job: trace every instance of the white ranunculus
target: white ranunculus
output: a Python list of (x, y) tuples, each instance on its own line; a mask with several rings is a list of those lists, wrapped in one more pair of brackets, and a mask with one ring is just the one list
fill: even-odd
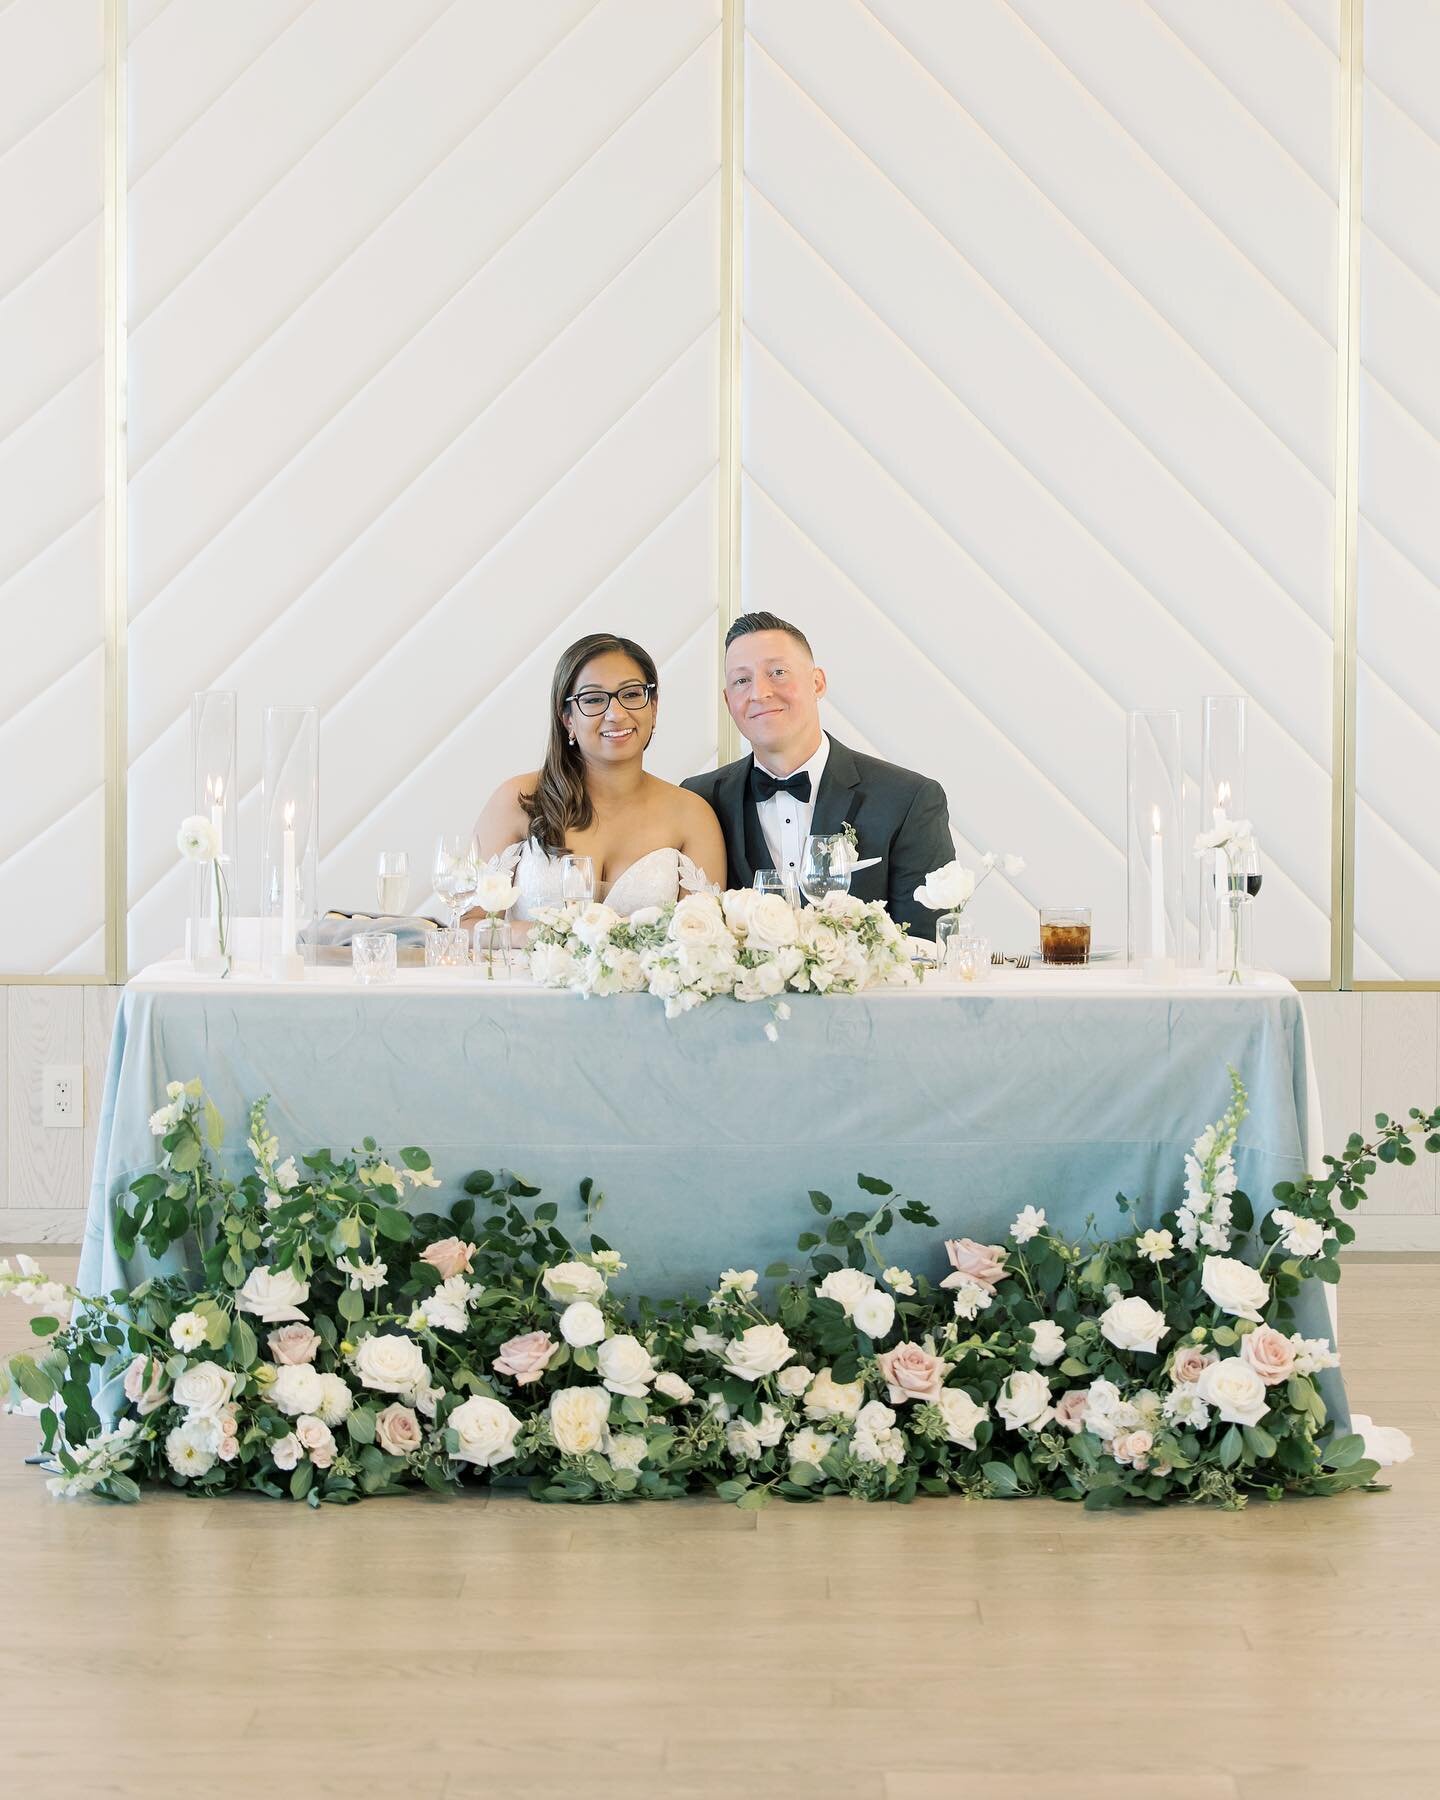
[(658, 925), (662, 916), (663, 909), (656, 905), (637, 909), (630, 914), (628, 922), (632, 928), (640, 928)]
[(563, 1306), (574, 1301), (596, 1301), (604, 1294), (606, 1287), (604, 1278), (598, 1270), (580, 1261), (570, 1261), (550, 1266), (542, 1275), (542, 1286), (549, 1297), (557, 1304)]
[(514, 1457), (514, 1441), (522, 1422), (503, 1402), (487, 1396), (476, 1395), (461, 1404), (446, 1418), (446, 1427), (456, 1433), (458, 1443), (452, 1454), (454, 1459), (489, 1469)]
[(531, 979), (539, 985), (550, 987), (568, 987), (574, 982), (578, 966), (573, 953), (563, 944), (532, 942), (528, 953)]
[(1137, 1239), (1137, 1247), (1141, 1255), (1157, 1264), (1172, 1257), (1174, 1252), (1174, 1243), (1173, 1234), (1168, 1230), (1150, 1229), (1141, 1234)]
[(572, 1387), (561, 1388), (552, 1394), (549, 1405), (550, 1427), (557, 1447), (563, 1455), (584, 1455), (605, 1448), (609, 1441), (608, 1423), (611, 1395), (602, 1387)]
[(857, 1329), (876, 1341), (886, 1338), (895, 1321), (896, 1303), (892, 1294), (877, 1290), (862, 1296), (856, 1301), (851, 1316)]
[(1101, 1316), (1099, 1322), (1101, 1334), (1110, 1343), (1121, 1350), (1154, 1354), (1162, 1337), (1168, 1334), (1169, 1328), (1164, 1315), (1139, 1296), (1130, 1295), (1120, 1298), (1113, 1302)]
[(319, 1376), (321, 1388), (321, 1398), (311, 1411), (327, 1426), (333, 1427), (343, 1422), (353, 1408), (354, 1398), (352, 1391), (339, 1375), (332, 1373), (324, 1373)]
[(1041, 1318), (1030, 1326), (1032, 1341), (1032, 1361), (1041, 1366), (1050, 1366), (1059, 1361), (1065, 1354), (1065, 1333), (1056, 1321)]
[(753, 1382), (777, 1371), (794, 1355), (793, 1349), (782, 1327), (776, 1324), (754, 1325), (727, 1343), (724, 1366), (732, 1374)]
[(859, 1412), (864, 1400), (863, 1382), (859, 1380), (842, 1384), (835, 1380), (831, 1369), (825, 1367), (816, 1374), (806, 1390), (804, 1408), (807, 1417), (819, 1421), (835, 1419), (853, 1420)]
[(598, 1307), (588, 1301), (576, 1301), (565, 1308), (560, 1317), (559, 1328), (561, 1335), (572, 1347), (583, 1348), (600, 1342), (605, 1338), (606, 1327), (604, 1318)]
[(174, 1471), (185, 1477), (205, 1475), (214, 1465), (218, 1456), (219, 1434), (217, 1423), (209, 1416), (193, 1416), (167, 1435), (165, 1446), (166, 1457)]
[(776, 1378), (777, 1389), (784, 1395), (791, 1398), (797, 1398), (807, 1390), (814, 1378), (813, 1371), (802, 1365), (792, 1365), (781, 1370)]
[(634, 1433), (612, 1435), (608, 1455), (612, 1467), (617, 1470), (638, 1471), (644, 1461), (648, 1446), (644, 1436)]
[(309, 1286), (290, 1270), (274, 1270), (258, 1265), (250, 1274), (236, 1297), (237, 1308), (255, 1315), (268, 1325), (305, 1320), (306, 1316), (300, 1305), (308, 1299)]
[(788, 900), (780, 894), (758, 894), (749, 909), (746, 928), (748, 948), (775, 951), (794, 944), (797, 938), (796, 915)]
[(975, 887), (975, 874), (954, 860), (940, 868), (927, 874), (925, 882), (915, 890), (914, 898), (924, 907), (937, 911), (951, 911), (964, 906), (972, 897)]
[(312, 1364), (278, 1365), (267, 1393), (268, 1400), (281, 1412), (290, 1417), (297, 1417), (302, 1414), (317, 1414), (324, 1397), (322, 1377)]
[(352, 1358), (352, 1365), (361, 1384), (374, 1391), (408, 1395), (428, 1385), (429, 1373), (421, 1347), (411, 1338), (396, 1332), (373, 1333), (362, 1340)]
[(726, 925), (735, 935), (743, 935), (747, 929), (750, 910), (759, 896), (753, 888), (727, 890), (720, 898)]
[(713, 946), (724, 944), (729, 936), (721, 906), (714, 896), (707, 893), (694, 893), (686, 896), (678, 903), (671, 918), (667, 935), (675, 943), (692, 947)]
[(826, 1275), (816, 1290), (817, 1296), (833, 1300), (841, 1305), (847, 1317), (852, 1317), (857, 1302), (875, 1290), (875, 1278), (863, 1270), (852, 1268), (841, 1268)]
[(203, 815), (198, 814), (185, 817), (177, 831), (177, 847), (183, 857), (192, 862), (200, 864), (212, 864), (220, 850), (219, 834), (211, 819)]
[(205, 1318), (196, 1312), (186, 1311), (177, 1316), (170, 1326), (169, 1334), (172, 1342), (177, 1349), (187, 1353), (198, 1348), (204, 1343), (208, 1327)]
[(1268, 1391), (1264, 1382), (1247, 1361), (1237, 1355), (1212, 1363), (1203, 1370), (1195, 1386), (1199, 1397), (1213, 1407), (1222, 1421), (1242, 1426), (1255, 1426), (1268, 1409)]
[(168, 1133), (178, 1121), (183, 1109), (179, 1103), (172, 1103), (156, 1110), (149, 1118), (149, 1130), (153, 1136), (162, 1137)]
[(1259, 1322), (1263, 1319), (1261, 1310), (1269, 1298), (1269, 1287), (1263, 1276), (1252, 1266), (1237, 1259), (1212, 1255), (1205, 1258), (1201, 1272), (1201, 1287), (1206, 1294), (1221, 1310), (1234, 1316)]
[(656, 1375), (654, 1382), (654, 1391), (665, 1398), (681, 1404), (686, 1404), (694, 1400), (694, 1391), (690, 1384), (681, 1377), (670, 1371), (663, 1371)]
[(995, 1410), (1011, 1431), (1023, 1429), (1039, 1430), (1054, 1417), (1054, 1409), (1050, 1402), (1050, 1385), (1048, 1379), (1037, 1371), (1014, 1371), (1007, 1378), (996, 1401)]
[(1017, 1243), (1028, 1242), (1041, 1232), (1047, 1223), (1045, 1211), (1027, 1203), (1011, 1225), (1011, 1234)]
[(796, 1430), (791, 1437), (787, 1448), (790, 1463), (801, 1461), (818, 1466), (837, 1440), (836, 1435), (823, 1433), (809, 1425)]
[(1271, 1215), (1282, 1231), (1282, 1247), (1292, 1256), (1310, 1258), (1320, 1255), (1324, 1246), (1324, 1227), (1319, 1221), (1303, 1218), (1284, 1209), (1277, 1209)]
[(474, 895), (474, 904), (487, 913), (499, 913), (507, 910), (518, 897), (519, 890), (505, 871), (487, 871), (480, 876)]
[(654, 1377), (654, 1367), (649, 1353), (634, 1335), (620, 1334), (602, 1341), (597, 1351), (597, 1366), (604, 1386), (613, 1393), (635, 1397), (644, 1397)]
[(173, 1384), (172, 1400), (193, 1417), (216, 1417), (232, 1396), (236, 1380), (235, 1374), (210, 1360), (193, 1364), (182, 1372)]
[(989, 1408), (975, 1401), (963, 1388), (947, 1387), (942, 1389), (935, 1403), (944, 1419), (947, 1438), (949, 1442), (971, 1450), (976, 1449), (975, 1430), (989, 1415)]

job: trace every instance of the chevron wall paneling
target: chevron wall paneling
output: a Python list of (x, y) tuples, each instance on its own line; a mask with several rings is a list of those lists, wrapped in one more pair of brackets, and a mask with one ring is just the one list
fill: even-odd
[(1356, 774), (1356, 980), (1440, 979), (1440, 704), (1435, 673), (1440, 669), (1440, 84), (1440, 10), (1432, 0), (1366, 0), (1361, 295), (1360, 493)]
[(322, 904), (372, 906), (375, 851), (404, 845), (425, 868), (435, 832), (468, 825), (496, 781), (539, 760), (552, 662), (575, 635), (608, 627), (649, 645), (663, 670), (657, 772), (678, 777), (715, 757), (721, 10), (719, 0), (407, 0), (156, 1), (134, 7), (129, 55), (130, 450), (129, 803), (130, 963), (135, 968), (180, 940), (186, 898), (173, 850), (175, 820), (188, 808), (188, 706), (196, 688), (233, 687), (240, 693), (241, 911), (255, 903), (261, 706), (270, 701), (321, 707)]
[(835, 730), (945, 780), (963, 850), (1018, 849), (1031, 865), (1011, 891), (991, 882), (980, 915), (1006, 942), (1034, 941), (1034, 903), (1093, 905), (1100, 942), (1124, 946), (1125, 710), (1141, 705), (1182, 709), (1189, 780), (1198, 787), (1201, 696), (1242, 690), (1252, 697), (1251, 803), (1270, 859), (1261, 951), (1298, 979), (1329, 976), (1337, 68), (1334, 49), (1281, 0), (1091, 0), (1084, 8), (1030, 0), (750, 0), (746, 55), (743, 597), (810, 626), (831, 676)]
[(104, 56), (102, 0), (14, 0), (0, 11), (0, 637), (6, 648), (0, 663), (0, 972), (104, 977), (105, 963), (103, 172)]

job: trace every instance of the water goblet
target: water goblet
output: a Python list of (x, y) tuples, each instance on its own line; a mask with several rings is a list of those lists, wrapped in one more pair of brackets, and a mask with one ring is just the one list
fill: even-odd
[(795, 910), (799, 910), (801, 903), (799, 891), (794, 876), (787, 871), (778, 871), (774, 869), (761, 869), (754, 874), (753, 889), (760, 895), (772, 894), (781, 897)]
[(459, 930), (462, 913), (478, 887), (480, 864), (478, 849), (473, 839), (465, 834), (444, 834), (438, 839), (434, 862), (434, 891), (449, 904), (452, 912), (451, 930)]
[(807, 837), (800, 874), (800, 887), (812, 904), (819, 905), (829, 893), (849, 893), (851, 854), (849, 842), (843, 833), (831, 834), (813, 834)]
[(560, 884), (562, 901), (578, 903), (587, 906), (593, 903), (595, 896), (595, 877), (593, 860), (590, 856), (567, 854), (561, 860)]

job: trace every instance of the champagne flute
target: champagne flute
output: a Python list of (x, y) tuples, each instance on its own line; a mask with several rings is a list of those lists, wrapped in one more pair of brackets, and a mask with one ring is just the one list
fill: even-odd
[(829, 893), (848, 893), (851, 879), (849, 842), (843, 833), (811, 835), (807, 837), (800, 875), (800, 885), (810, 902), (818, 906)]
[(478, 887), (480, 862), (477, 846), (471, 837), (462, 834), (442, 834), (437, 841), (434, 865), (434, 890), (452, 909), (451, 929), (458, 930), (462, 913)]
[(579, 903), (587, 906), (593, 903), (595, 895), (595, 877), (593, 860), (590, 856), (566, 854), (562, 859), (560, 877), (562, 901)]
[(798, 910), (800, 906), (800, 896), (794, 877), (787, 871), (778, 871), (774, 869), (761, 869), (754, 874), (753, 889), (759, 894), (774, 894), (785, 899), (792, 909)]
[(410, 883), (408, 852), (404, 850), (386, 850), (379, 853), (377, 861), (377, 898), (381, 914), (394, 916), (403, 914), (408, 902)]

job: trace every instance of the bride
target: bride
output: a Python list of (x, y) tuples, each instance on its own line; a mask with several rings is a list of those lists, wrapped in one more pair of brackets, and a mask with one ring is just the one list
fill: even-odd
[(721, 826), (707, 801), (645, 772), (642, 759), (656, 728), (659, 677), (652, 657), (636, 642), (610, 634), (590, 634), (570, 646), (559, 659), (552, 682), (549, 741), (542, 768), (506, 780), (489, 798), (474, 828), (481, 856), (512, 871), (520, 894), (511, 916), (520, 920), (532, 919), (537, 908), (561, 902), (560, 860), (566, 853), (591, 857), (595, 876), (595, 896), (623, 915), (675, 901), (682, 892), (725, 882), (726, 860)]

